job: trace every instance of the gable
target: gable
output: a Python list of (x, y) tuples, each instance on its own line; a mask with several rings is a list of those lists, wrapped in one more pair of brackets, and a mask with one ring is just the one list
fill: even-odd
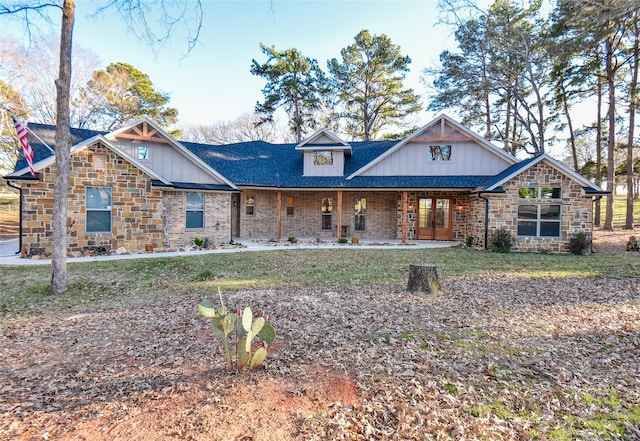
[(417, 131), (409, 137), (404, 139), (382, 155), (349, 177), (362, 176), (480, 176), (495, 175), (518, 161), (515, 158), (446, 116), (441, 116)]
[(157, 175), (162, 177), (161, 181), (170, 182), (189, 182), (199, 184), (210, 184), (229, 185), (229, 182), (181, 145), (150, 120), (145, 118), (108, 134), (107, 137), (118, 150), (123, 153), (138, 166), (143, 166), (151, 170)]
[[(545, 176), (540, 176), (540, 172), (535, 172), (543, 166), (555, 174), (559, 174), (573, 181), (581, 187), (585, 193), (594, 194), (607, 194), (599, 186), (593, 183), (586, 178), (567, 167), (563, 164), (545, 153), (513, 165), (494, 177), (485, 187), (482, 191), (491, 191), (516, 178), (523, 176), (533, 184), (541, 184), (548, 183), (551, 175), (550, 172)], [(527, 175), (523, 175), (526, 171)]]

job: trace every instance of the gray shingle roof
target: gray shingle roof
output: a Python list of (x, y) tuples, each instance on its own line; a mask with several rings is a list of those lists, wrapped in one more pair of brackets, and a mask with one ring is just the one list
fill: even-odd
[[(263, 141), (253, 141), (224, 145), (211, 145), (185, 142), (181, 144), (226, 178), (238, 186), (250, 186), (270, 188), (358, 188), (391, 189), (408, 188), (472, 189), (499, 181), (501, 176), (506, 176), (517, 168), (525, 167), (528, 161), (518, 163), (496, 176), (359, 176), (349, 180), (345, 178), (361, 168), (394, 146), (399, 141), (350, 142), (353, 154), (345, 158), (344, 176), (324, 177), (303, 176), (303, 154), (295, 150), (296, 144), (273, 144)], [(55, 148), (55, 126), (32, 123), (28, 126), (29, 132), (34, 131), (53, 148)], [(29, 140), (34, 151), (36, 162), (53, 155), (35, 136), (30, 136)], [(97, 135), (105, 135), (105, 132), (72, 128), (71, 132), (74, 145)], [(173, 182), (172, 188), (193, 189), (230, 190), (228, 186)], [(27, 165), (25, 158), (19, 158), (14, 171), (22, 170)]]

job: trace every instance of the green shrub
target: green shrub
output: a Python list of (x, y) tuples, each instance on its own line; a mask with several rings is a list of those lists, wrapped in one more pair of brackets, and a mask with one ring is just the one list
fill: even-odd
[(296, 237), (292, 235), (287, 238), (287, 242), (288, 241), (292, 243), (296, 243), (297, 241)]
[(193, 239), (193, 243), (195, 246), (202, 247), (202, 246), (204, 242), (203, 240), (197, 237)]
[(513, 238), (511, 232), (507, 229), (504, 228), (497, 230), (491, 242), (491, 250), (494, 252), (509, 253), (513, 244)]
[(576, 233), (569, 238), (569, 248), (572, 254), (577, 255), (582, 255), (586, 252), (590, 245), (589, 237), (586, 233), (581, 231)]
[(626, 251), (639, 252), (640, 252), (640, 244), (636, 238), (635, 236), (630, 236), (630, 237), (626, 245)]
[(348, 239), (345, 237), (340, 237), (338, 241), (338, 243), (343, 244), (348, 243)]
[(474, 236), (472, 235), (470, 235), (466, 237), (466, 246), (470, 248), (471, 247), (473, 247), (474, 241)]

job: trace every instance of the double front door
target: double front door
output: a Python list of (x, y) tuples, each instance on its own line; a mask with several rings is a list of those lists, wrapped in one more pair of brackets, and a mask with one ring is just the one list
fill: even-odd
[(420, 240), (452, 240), (452, 218), (451, 201), (447, 198), (419, 198), (417, 218), (417, 238)]

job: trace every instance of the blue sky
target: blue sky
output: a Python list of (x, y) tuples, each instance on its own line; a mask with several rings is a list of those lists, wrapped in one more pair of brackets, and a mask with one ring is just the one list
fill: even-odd
[[(185, 57), (186, 40), (177, 32), (167, 45), (155, 53), (128, 32), (121, 19), (113, 10), (107, 10), (94, 17), (90, 16), (103, 1), (77, 0), (74, 44), (84, 46), (96, 52), (106, 65), (113, 62), (127, 62), (149, 75), (157, 88), (170, 94), (170, 105), (178, 109), (181, 123), (209, 123), (234, 120), (240, 113), (253, 111), (256, 101), (263, 98), (261, 91), (265, 82), (249, 72), (252, 58), (264, 63), (265, 59), (258, 44), (275, 45), (276, 49), (297, 48), (306, 56), (316, 59), (325, 71), (328, 58), (340, 59), (340, 50), (353, 43), (354, 38), (363, 28), (376, 35), (385, 34), (412, 60), (404, 85), (426, 98), (426, 90), (419, 80), (424, 69), (435, 64), (441, 51), (454, 46), (450, 29), (438, 24), (437, 0), (405, 1), (240, 1), (204, 0), (204, 21), (197, 46)], [(423, 112), (419, 122), (427, 123), (434, 115)], [(9, 27), (24, 34), (23, 27), (13, 24)], [(52, 12), (52, 23), (59, 23), (59, 16)], [(5, 27), (0, 17), (0, 27)]]

